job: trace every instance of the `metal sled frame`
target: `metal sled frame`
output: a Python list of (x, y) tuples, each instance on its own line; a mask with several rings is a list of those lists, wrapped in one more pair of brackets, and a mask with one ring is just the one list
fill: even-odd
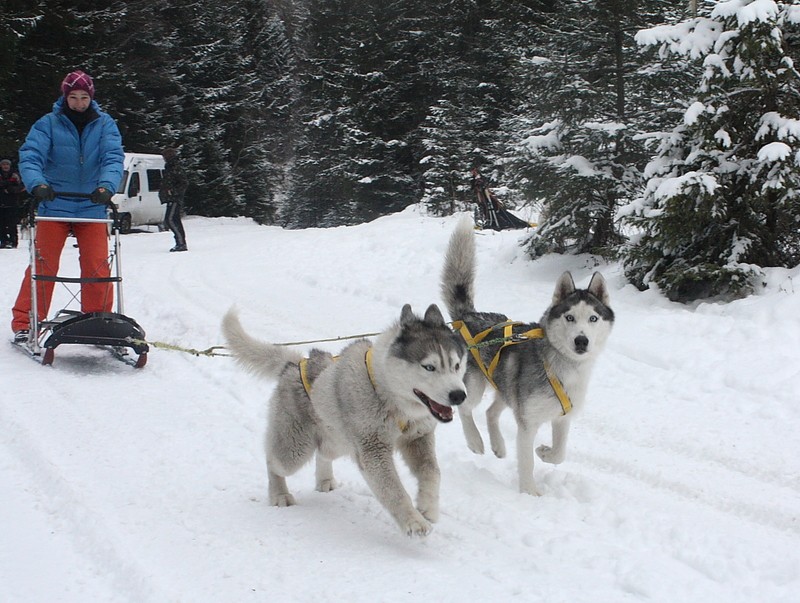
[[(42, 357), (42, 365), (53, 364), (55, 348), (63, 344), (76, 344), (108, 346), (115, 356), (137, 368), (144, 367), (149, 349), (146, 343), (144, 330), (132, 319), (124, 315), (120, 247), (120, 229), (115, 207), (111, 206), (113, 219), (66, 218), (60, 217), (34, 217), (31, 223), (30, 246), (31, 294), (31, 311), (30, 315), (31, 333), (27, 346), (32, 356)], [(46, 221), (73, 223), (100, 223), (111, 226), (111, 241), (110, 259), (112, 264), (111, 274), (108, 278), (92, 277), (68, 277), (39, 275), (36, 271), (36, 223)], [(54, 317), (39, 322), (37, 285), (39, 281), (72, 284), (115, 282), (115, 308), (113, 312), (99, 312), (85, 313), (65, 308), (58, 311)], [(139, 355), (136, 360), (127, 360), (127, 348), (131, 348)], [(58, 192), (59, 196), (81, 197), (85, 199), (86, 195)], [(70, 291), (73, 300), (78, 298)]]

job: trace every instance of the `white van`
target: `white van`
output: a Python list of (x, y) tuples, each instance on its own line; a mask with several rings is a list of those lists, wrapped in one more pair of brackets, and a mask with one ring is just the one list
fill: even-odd
[(132, 227), (146, 225), (157, 225), (162, 226), (165, 216), (166, 206), (160, 203), (158, 192), (161, 184), (165, 162), (162, 156), (157, 154), (125, 153), (124, 164), (124, 175), (116, 194), (112, 198), (118, 209), (120, 220), (120, 232), (129, 233)]

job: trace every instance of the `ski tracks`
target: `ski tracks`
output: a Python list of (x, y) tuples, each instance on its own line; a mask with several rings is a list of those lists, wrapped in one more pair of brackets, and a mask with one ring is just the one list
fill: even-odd
[[(125, 540), (103, 514), (101, 506), (94, 505), (89, 495), (74, 484), (62, 473), (60, 464), (42, 444), (48, 440), (40, 434), (33, 434), (9, 404), (0, 406), (0, 441), (6, 457), (24, 479), (17, 483), (29, 485), (25, 498), (32, 498), (38, 508), (44, 509), (52, 527), (52, 541), (60, 537), (68, 540), (67, 548), (73, 548), (82, 560), (64, 571), (75, 584), (54, 584), (54, 593), (76, 592), (79, 599), (84, 574), (102, 574), (109, 585), (109, 591), (104, 596), (110, 601), (141, 601), (158, 599), (148, 572), (131, 556), (126, 554)], [(96, 597), (97, 577), (86, 580), (90, 592), (84, 593), (87, 598)], [(53, 576), (34, 576), (30, 589), (35, 592), (39, 587), (39, 581), (49, 582)], [(81, 420), (74, 412), (61, 417), (69, 421)], [(35, 568), (37, 559), (30, 559), (31, 567)], [(69, 560), (65, 558), (60, 562), (68, 564)]]

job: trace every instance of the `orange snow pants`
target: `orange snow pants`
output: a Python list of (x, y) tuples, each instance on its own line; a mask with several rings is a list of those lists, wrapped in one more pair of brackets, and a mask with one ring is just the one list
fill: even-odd
[[(62, 251), (70, 231), (74, 232), (79, 248), (80, 273), (82, 278), (107, 278), (111, 275), (108, 260), (108, 236), (107, 225), (103, 223), (75, 223), (42, 221), (36, 224), (36, 271), (38, 275), (57, 276)], [(113, 289), (110, 282), (82, 283), (81, 288), (81, 311), (85, 313), (92, 312), (111, 312), (113, 304)], [(31, 294), (30, 265), (26, 270), (20, 290), (12, 311), (12, 331), (30, 330)], [(38, 316), (40, 322), (47, 318), (55, 282), (36, 281)]]

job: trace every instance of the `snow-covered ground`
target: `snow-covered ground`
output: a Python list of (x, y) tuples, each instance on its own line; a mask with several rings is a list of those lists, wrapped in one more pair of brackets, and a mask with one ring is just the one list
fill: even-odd
[[(537, 498), (517, 493), (515, 460), (473, 455), (464, 444), (458, 419), (437, 429), (437, 447), (442, 470), (441, 519), (426, 540), (405, 538), (373, 496), (350, 459), (334, 464), (341, 488), (329, 494), (315, 492), (311, 466), (288, 481), (300, 504), (287, 509), (268, 506), (262, 440), (271, 384), (244, 373), (230, 359), (154, 349), (144, 370), (134, 370), (95, 348), (59, 347), (53, 367), (41, 367), (8, 344), (0, 345), (0, 596), (3, 602), (354, 602), (437, 601), (791, 603), (800, 601), (800, 269), (770, 271), (763, 292), (732, 304), (685, 307), (626, 285), (618, 265), (595, 264), (592, 258), (552, 256), (530, 263), (518, 245), (522, 231), (479, 234), (478, 308), (536, 321), (550, 300), (556, 276), (568, 268), (582, 287), (596, 268), (608, 278), (617, 320), (607, 349), (595, 369), (586, 412), (574, 421), (566, 462), (557, 467), (538, 462), (535, 475), (545, 495)], [(143, 326), (149, 340), (199, 349), (222, 343), (219, 326), (223, 313), (235, 303), (245, 326), (260, 339), (283, 342), (374, 332), (394, 321), (407, 301), (419, 312), (438, 299), (439, 273), (447, 240), (458, 218), (432, 219), (413, 209), (355, 227), (295, 231), (259, 226), (245, 219), (186, 219), (190, 252), (169, 254), (170, 233), (142, 232), (123, 237), (125, 311)], [(0, 303), (7, 320), (27, 259), (26, 249), (0, 250)], [(75, 275), (77, 250), (67, 245), (62, 272)], [(501, 424), (509, 440), (514, 438), (514, 420), (507, 411)], [(328, 342), (321, 346), (336, 351), (344, 344)]]

